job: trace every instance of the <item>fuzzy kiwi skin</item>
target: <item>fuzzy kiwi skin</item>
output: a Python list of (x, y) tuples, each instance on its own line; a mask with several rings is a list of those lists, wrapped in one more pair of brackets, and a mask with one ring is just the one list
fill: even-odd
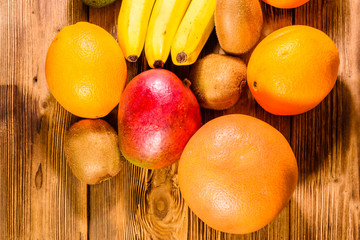
[(259, 0), (217, 0), (216, 5), (214, 18), (215, 20), (215, 25), (216, 33), (221, 47), (226, 53), (237, 55), (247, 52), (257, 43), (260, 37), (263, 25), (263, 16), (261, 6)]
[(115, 1), (116, 0), (82, 0), (83, 3), (91, 7), (98, 8), (99, 8), (109, 5)]
[(120, 156), (120, 152), (118, 144), (118, 137), (115, 131), (106, 121), (99, 119), (84, 119), (72, 125), (66, 133), (65, 138), (64, 150), (67, 161), (73, 173), (78, 179), (87, 184), (96, 184), (111, 178), (116, 175), (121, 170), (123, 162)]
[(199, 60), (192, 67), (190, 72), (189, 79), (191, 83), (190, 87), (196, 96), (201, 107), (209, 109), (220, 110), (224, 110), (231, 107), (239, 100), (241, 91), (241, 82), (245, 82), (246, 78), (246, 64), (239, 58), (225, 55), (215, 54), (210, 54)]

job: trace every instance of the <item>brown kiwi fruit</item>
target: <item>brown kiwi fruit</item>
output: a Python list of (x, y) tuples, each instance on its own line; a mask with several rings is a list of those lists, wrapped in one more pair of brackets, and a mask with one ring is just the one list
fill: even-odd
[(98, 8), (100, 8), (108, 5), (114, 2), (116, 0), (82, 0), (83, 3), (91, 7)]
[(72, 125), (66, 133), (65, 138), (64, 150), (67, 161), (75, 176), (84, 183), (91, 184), (96, 184), (111, 178), (119, 173), (122, 167), (123, 161), (120, 156), (120, 152), (118, 144), (118, 137), (115, 131), (106, 121), (99, 119), (84, 119)]
[(261, 6), (259, 0), (217, 0), (216, 5), (214, 18), (215, 20), (215, 27), (217, 36), (221, 47), (225, 52), (236, 55), (244, 53), (248, 51), (256, 44), (260, 37), (263, 24), (263, 16)]
[(241, 86), (241, 82), (246, 83), (246, 64), (239, 58), (226, 55), (214, 54), (210, 54), (199, 60), (194, 64), (190, 72), (189, 79), (191, 83), (190, 87), (196, 96), (201, 107), (209, 109), (222, 110), (232, 107), (240, 98)]

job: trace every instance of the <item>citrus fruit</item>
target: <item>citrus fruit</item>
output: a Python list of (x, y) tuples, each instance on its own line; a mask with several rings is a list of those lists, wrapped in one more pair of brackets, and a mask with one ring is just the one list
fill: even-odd
[(339, 53), (334, 42), (323, 32), (317, 29), (307, 26), (295, 25), (282, 28), (273, 32), (257, 45), (250, 58), (248, 65), (247, 77), (248, 85), (256, 101), (267, 111), (273, 114), (280, 115), (294, 115), (303, 113), (315, 107), (327, 96), (334, 86), (336, 82), (340, 60), (339, 59)]
[(272, 6), (279, 8), (286, 8), (284, 9), (294, 8), (298, 7), (308, 2), (310, 0), (262, 0), (266, 3), (267, 3)]
[(98, 118), (107, 115), (118, 103), (126, 81), (127, 72), (125, 60), (119, 46), (114, 38), (104, 29), (96, 25), (84, 22), (64, 27), (56, 36), (49, 47), (47, 54), (45, 68), (46, 77), (49, 89), (52, 94), (59, 103), (67, 110), (73, 114), (85, 118)]
[(203, 221), (214, 229), (229, 233), (242, 234), (253, 232), (268, 224), (287, 204), (296, 186), (298, 175), (298, 169), (296, 159), (290, 146), (282, 134), (270, 125), (253, 117), (239, 114), (232, 114), (216, 118), (203, 125), (191, 138), (187, 144), (180, 158), (178, 169), (178, 178), (180, 190), (185, 201), (192, 211)]

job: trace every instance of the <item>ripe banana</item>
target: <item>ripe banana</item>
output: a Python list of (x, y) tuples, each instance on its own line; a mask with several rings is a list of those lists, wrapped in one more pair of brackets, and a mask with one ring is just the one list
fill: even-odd
[(197, 59), (200, 53), (211, 33), (214, 27), (214, 13), (216, 4), (216, 0), (192, 0), (184, 17), (178, 29), (171, 47), (171, 54), (172, 60), (175, 65), (189, 65), (194, 63)]
[(149, 20), (154, 4), (155, 0), (123, 0), (121, 6), (118, 18), (118, 27), (117, 31), (119, 44), (121, 48), (126, 59), (131, 62), (135, 62), (139, 57), (143, 49)]
[(145, 55), (147, 59), (148, 63), (151, 68), (158, 68), (163, 66), (167, 59), (169, 55), (172, 42), (177, 30), (180, 23), (188, 7), (190, 0), (156, 0), (150, 19), (146, 38), (145, 43)]

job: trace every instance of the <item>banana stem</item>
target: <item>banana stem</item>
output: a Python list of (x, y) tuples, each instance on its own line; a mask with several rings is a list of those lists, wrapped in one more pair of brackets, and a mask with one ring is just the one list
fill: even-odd
[(182, 51), (183, 52), (178, 53), (176, 57), (176, 61), (179, 63), (183, 63), (187, 61), (187, 55), (186, 53)]
[(128, 56), (127, 60), (130, 62), (136, 62), (138, 58), (139, 57), (135, 55), (132, 55)]
[(153, 65), (155, 69), (156, 68), (163, 68), (164, 64), (165, 63), (161, 60), (156, 60)]

